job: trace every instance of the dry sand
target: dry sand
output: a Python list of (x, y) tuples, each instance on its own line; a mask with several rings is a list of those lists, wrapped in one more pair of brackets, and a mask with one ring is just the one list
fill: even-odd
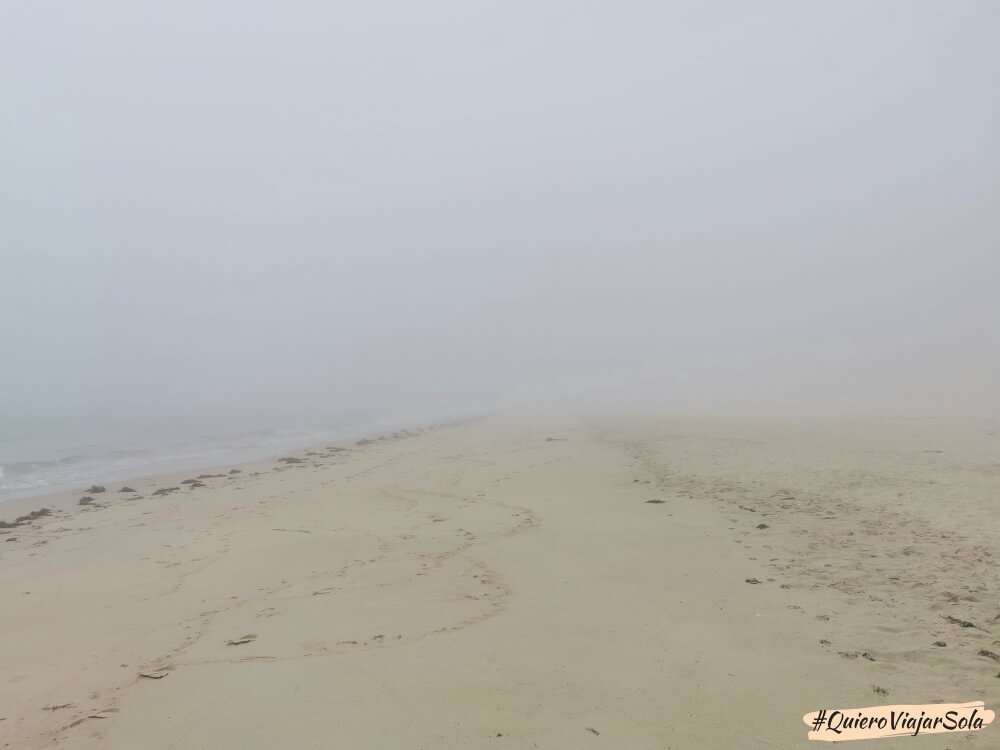
[[(570, 421), (494, 418), (331, 452), (320, 449), (301, 463), (268, 462), (160, 497), (150, 495), (165, 479), (129, 482), (143, 497), (132, 500), (111, 484), (94, 506), (75, 506), (0, 535), (0, 747), (239, 749), (497, 748), (790, 748), (807, 746), (801, 715), (816, 708), (981, 700), (994, 709), (1000, 701), (1000, 663), (979, 651), (1000, 653), (997, 504), (1000, 499), (1000, 434), (994, 422), (946, 423), (923, 420), (811, 422), (668, 419)], [(977, 734), (856, 742), (855, 747), (985, 748), (997, 746), (997, 726)]]

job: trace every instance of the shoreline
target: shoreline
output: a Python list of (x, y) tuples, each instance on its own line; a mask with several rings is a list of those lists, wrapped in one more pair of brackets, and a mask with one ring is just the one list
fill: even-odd
[[(257, 458), (214, 464), (197, 462), (165, 471), (106, 478), (94, 482), (91, 486), (104, 486), (106, 491), (97, 495), (94, 500), (108, 502), (113, 498), (124, 500), (139, 499), (133, 495), (118, 493), (123, 485), (139, 490), (135, 495), (143, 496), (163, 486), (171, 486), (198, 475), (212, 475), (225, 474), (236, 468), (237, 474), (256, 471), (269, 466), (284, 456), (297, 455), (317, 449), (320, 445), (348, 448), (362, 441), (377, 442), (420, 434), (427, 431), (485, 417), (479, 415), (440, 422), (430, 421), (393, 429), (383, 428), (371, 430), (361, 429), (355, 432), (348, 431), (343, 437), (320, 441)], [(82, 482), (57, 490), (0, 499), (0, 521), (9, 523), (18, 517), (46, 509), (63, 513), (78, 507), (78, 501), (89, 494)], [(0, 527), (0, 534), (20, 527)]]
[[(148, 451), (150, 455), (145, 466), (92, 473), (90, 477), (72, 481), (59, 480), (47, 487), (0, 493), (0, 513), (14, 502), (72, 494), (76, 488), (94, 484), (125, 483), (161, 476), (166, 477), (192, 471), (214, 471), (223, 466), (238, 466), (264, 462), (283, 454), (299, 452), (325, 444), (346, 444), (362, 439), (484, 417), (491, 412), (479, 410), (446, 410), (432, 415), (417, 416), (413, 414), (364, 420), (356, 425), (343, 427), (299, 426), (277, 427), (218, 435), (207, 434), (200, 437), (200, 442), (182, 441), (175, 436), (173, 442)], [(260, 443), (240, 447), (236, 445), (251, 435), (266, 436), (286, 432), (286, 437), (271, 445)], [(12, 466), (25, 463), (59, 465), (60, 459), (42, 459), (37, 461), (12, 460), (6, 463)], [(113, 448), (105, 447), (112, 455), (130, 450), (126, 443)], [(232, 454), (222, 457), (213, 455), (221, 451)], [(185, 457), (177, 458), (176, 450), (180, 450)], [(74, 456), (84, 461), (88, 456)]]

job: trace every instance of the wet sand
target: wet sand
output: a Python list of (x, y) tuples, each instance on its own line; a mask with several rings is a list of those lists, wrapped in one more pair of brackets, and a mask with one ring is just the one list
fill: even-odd
[[(192, 489), (194, 475), (130, 481), (134, 495), (110, 484), (85, 507), (74, 496), (30, 502), (57, 512), (0, 534), (0, 745), (13, 748), (560, 748), (788, 748), (805, 746), (804, 714), (817, 708), (983, 700), (992, 709), (1000, 700), (1000, 579), (997, 574), (1000, 431), (996, 422), (715, 420), (686, 418), (565, 420), (498, 417), (335, 450), (317, 449), (207, 477)], [(929, 748), (992, 747), (996, 726), (979, 734), (884, 740)], [(18, 515), (5, 503), (0, 520)]]

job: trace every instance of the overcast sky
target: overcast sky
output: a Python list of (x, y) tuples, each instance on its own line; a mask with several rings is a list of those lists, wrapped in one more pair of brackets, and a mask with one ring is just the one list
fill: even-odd
[(963, 1), (711, 2), (536, 0), (531, 2), (248, 0), (4, 0), (0, 10), (0, 417), (196, 409), (286, 414), (395, 403), (493, 404), (552, 398), (628, 398), (718, 408), (738, 402), (909, 410), (997, 410), (1000, 400), (1000, 3)]

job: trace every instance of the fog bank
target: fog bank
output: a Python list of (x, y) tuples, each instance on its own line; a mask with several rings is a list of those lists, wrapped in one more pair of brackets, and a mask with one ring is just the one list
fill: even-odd
[(5, 118), (0, 118), (0, 353), (0, 414), (14, 419), (74, 415), (246, 414), (275, 421), (361, 409), (472, 408), (552, 402), (643, 401), (669, 407), (980, 413), (1000, 409), (1000, 236), (998, 110), (1000, 7), (990, 2), (695, 3), (436, 0), (369, 3), (97, 0), (85, 4), (8, 3), (0, 13)]

